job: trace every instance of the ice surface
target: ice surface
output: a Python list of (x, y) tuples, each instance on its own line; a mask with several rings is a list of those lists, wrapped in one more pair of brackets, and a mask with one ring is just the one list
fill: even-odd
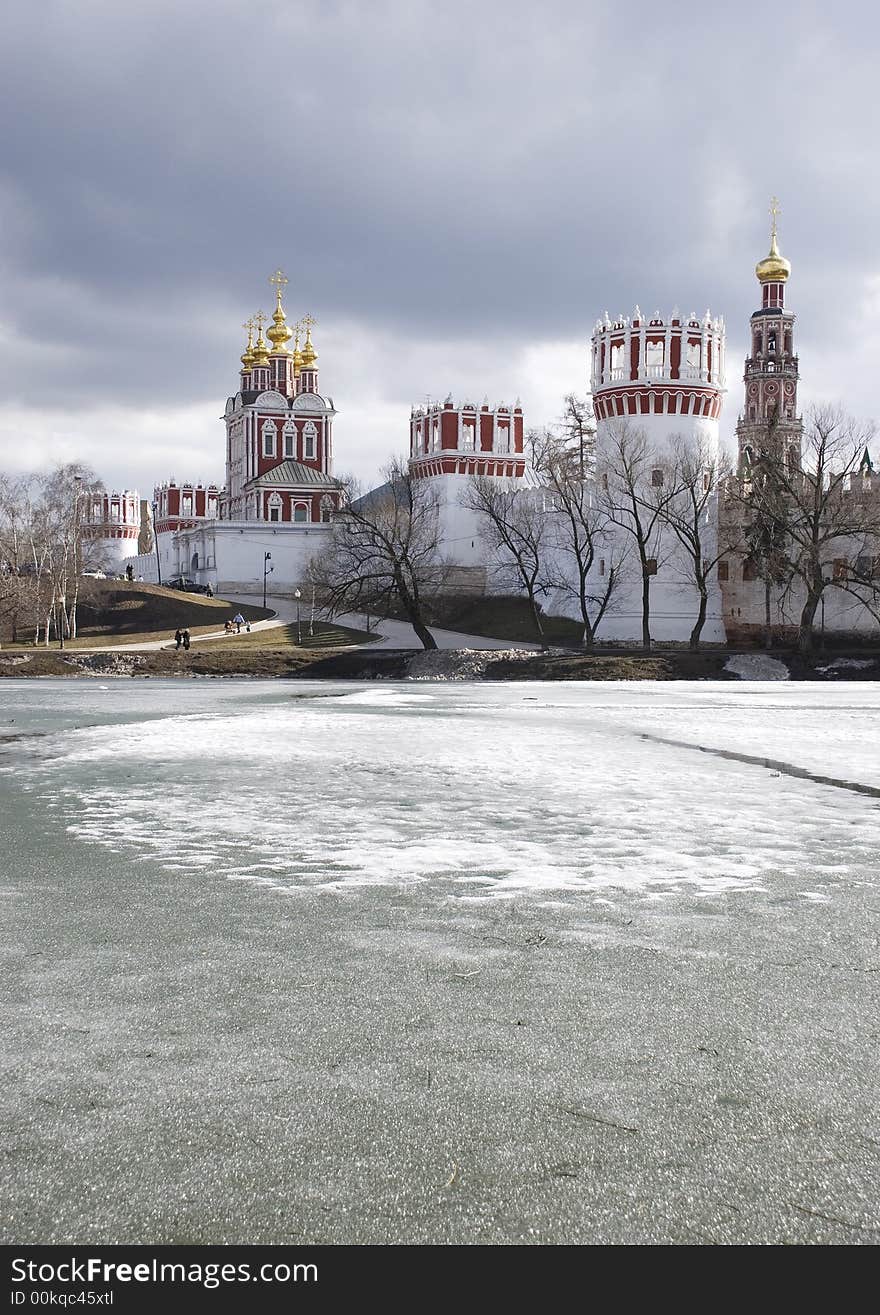
[[(283, 893), (434, 882), (459, 899), (484, 900), (523, 893), (611, 900), (620, 889), (657, 901), (681, 893), (696, 898), (768, 891), (778, 875), (795, 876), (804, 902), (827, 901), (840, 882), (876, 867), (880, 844), (880, 799), (844, 788), (847, 782), (880, 789), (880, 763), (876, 748), (880, 693), (873, 685), (667, 683), (529, 684), (332, 686), (140, 687), (134, 700), (108, 690), (83, 726), (71, 704), (81, 694), (59, 694), (54, 732), (8, 747), (23, 785), (33, 787), (75, 840), (160, 864), (194, 880), (220, 872), (230, 879)], [(791, 777), (785, 765), (838, 781), (838, 785)], [(30, 724), (51, 731), (51, 716), (34, 706)], [(766, 758), (767, 766), (718, 756), (719, 752)]]

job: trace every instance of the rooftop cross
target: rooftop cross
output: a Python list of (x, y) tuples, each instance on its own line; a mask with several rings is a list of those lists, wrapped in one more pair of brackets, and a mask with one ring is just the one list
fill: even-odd
[(269, 279), (270, 284), (275, 286), (277, 302), (280, 305), (283, 287), (290, 282), (279, 267)]
[(777, 238), (777, 218), (781, 208), (778, 198), (774, 196), (771, 200), (769, 211), (771, 216), (771, 238)]

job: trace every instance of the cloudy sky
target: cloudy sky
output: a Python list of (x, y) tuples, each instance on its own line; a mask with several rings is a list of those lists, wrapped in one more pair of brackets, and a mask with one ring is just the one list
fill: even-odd
[(407, 443), (409, 405), (431, 394), (523, 401), (530, 425), (553, 421), (565, 391), (587, 391), (587, 342), (602, 311), (711, 310), (727, 319), (729, 375), (724, 429), (731, 433), (739, 405), (747, 320), (758, 301), (753, 265), (768, 249), (768, 198), (781, 197), (780, 245), (794, 267), (787, 300), (797, 313), (803, 402), (838, 398), (860, 418), (880, 417), (875, 385), (880, 347), (880, 179), (876, 146), (877, 8), (865, 2), (712, 5), (500, 0), (262, 0), (258, 5), (206, 0), (46, 0), (6, 9), (0, 50), (0, 100), (5, 128), (0, 163), (0, 468), (34, 468), (76, 458), (92, 463), (108, 484), (149, 489), (167, 476), (222, 479), (224, 398), (235, 389), (246, 317), (272, 305), (269, 273), (285, 268), (289, 317), (313, 313), (322, 389), (335, 400), (337, 470), (367, 478)]

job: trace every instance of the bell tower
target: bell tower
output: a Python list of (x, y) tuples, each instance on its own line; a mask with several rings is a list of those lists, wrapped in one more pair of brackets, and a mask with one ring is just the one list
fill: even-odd
[(756, 274), (761, 290), (761, 306), (750, 316), (750, 353), (746, 359), (744, 375), (745, 392), (744, 405), (737, 427), (738, 449), (741, 469), (749, 467), (771, 443), (776, 451), (781, 451), (790, 466), (800, 466), (802, 451), (802, 423), (797, 412), (798, 358), (794, 350), (794, 314), (785, 308), (785, 292), (792, 265), (779, 251), (777, 225), (780, 204), (774, 197), (771, 203), (771, 240), (769, 254), (756, 265)]

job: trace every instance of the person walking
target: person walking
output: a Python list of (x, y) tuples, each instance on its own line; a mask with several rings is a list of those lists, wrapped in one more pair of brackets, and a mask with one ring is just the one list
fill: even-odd
[(175, 633), (174, 637), (176, 646), (176, 651), (180, 650), (183, 639), (183, 634), (180, 628), (178, 628)]
[(234, 616), (233, 621), (236, 626), (236, 633), (240, 634), (242, 625), (245, 625), (245, 617), (239, 612)]
[(188, 651), (190, 647), (190, 633), (188, 629), (184, 629), (182, 636), (183, 644), (184, 649)]

